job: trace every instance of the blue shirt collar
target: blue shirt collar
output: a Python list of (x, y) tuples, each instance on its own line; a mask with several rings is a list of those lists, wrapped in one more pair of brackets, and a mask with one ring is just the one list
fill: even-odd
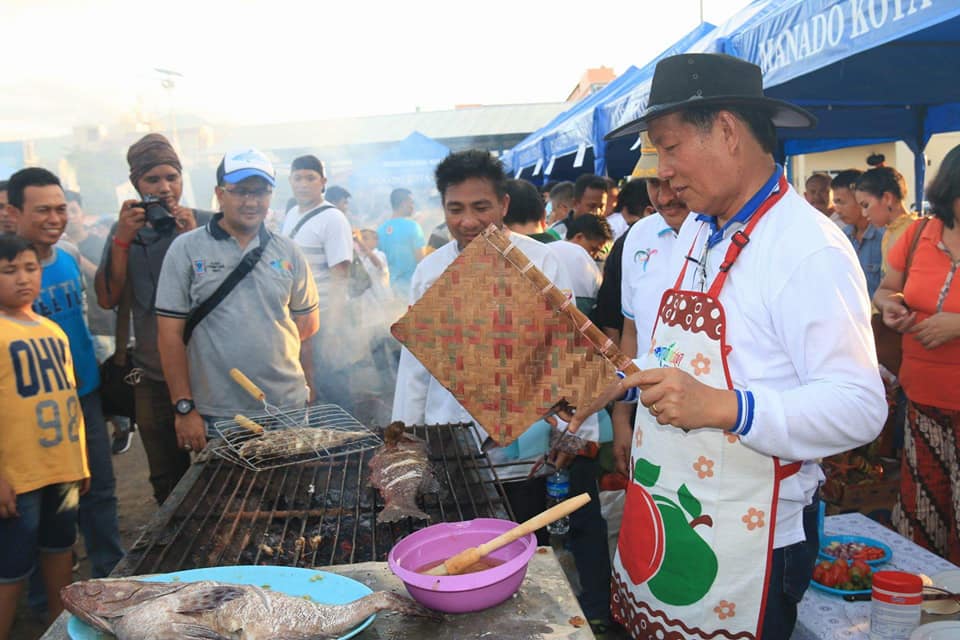
[[(865, 230), (862, 239), (864, 242), (872, 239), (879, 234), (883, 234), (881, 230), (870, 223)], [(843, 229), (848, 238), (855, 239), (856, 229), (855, 225), (845, 225)]]
[(708, 223), (711, 229), (711, 234), (707, 240), (707, 249), (711, 248), (721, 242), (726, 231), (735, 223), (746, 224), (767, 198), (778, 190), (778, 182), (783, 173), (783, 168), (778, 162), (771, 176), (767, 181), (748, 201), (737, 214), (728, 220), (722, 228), (718, 227), (716, 216), (697, 214), (697, 220)]
[(882, 234), (882, 231), (878, 228), (871, 224), (867, 228), (863, 236), (864, 240), (871, 239), (877, 235)]

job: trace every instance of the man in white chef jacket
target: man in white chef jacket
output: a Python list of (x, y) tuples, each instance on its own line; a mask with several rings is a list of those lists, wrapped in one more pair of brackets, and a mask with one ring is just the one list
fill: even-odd
[[(466, 246), (491, 224), (502, 228), (510, 197), (506, 191), (506, 177), (501, 162), (485, 151), (470, 150), (449, 155), (436, 169), (437, 188), (441, 195), (447, 225), (453, 240), (424, 258), (417, 266), (411, 281), (410, 304), (415, 304)], [(596, 461), (578, 456), (571, 466), (571, 496), (587, 490), (594, 499), (571, 517), (570, 538), (584, 590), (581, 603), (589, 619), (605, 619), (608, 615), (609, 587), (609, 558), (606, 545), (606, 526), (600, 514), (596, 483)], [(483, 428), (452, 395), (423, 366), (410, 351), (404, 348), (400, 357), (392, 419), (411, 424), (435, 424), (475, 422), (485, 436)], [(561, 290), (572, 291), (572, 286), (564, 267), (546, 245), (525, 236), (508, 232), (513, 243)], [(595, 443), (598, 438), (598, 423), (595, 417), (584, 424), (578, 435)]]

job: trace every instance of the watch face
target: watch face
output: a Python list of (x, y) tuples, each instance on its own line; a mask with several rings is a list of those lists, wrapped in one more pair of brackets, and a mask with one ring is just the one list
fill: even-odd
[(190, 413), (194, 407), (193, 401), (186, 399), (182, 399), (177, 402), (175, 406), (177, 413), (184, 415)]

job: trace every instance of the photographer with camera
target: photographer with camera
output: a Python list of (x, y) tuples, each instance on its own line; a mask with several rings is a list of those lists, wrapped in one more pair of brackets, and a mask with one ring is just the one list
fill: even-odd
[(157, 343), (157, 326), (154, 308), (157, 284), (165, 255), (174, 238), (207, 222), (212, 215), (179, 205), (183, 186), (181, 161), (165, 136), (153, 133), (145, 136), (131, 146), (127, 155), (131, 182), (140, 196), (140, 201), (128, 200), (123, 203), (118, 219), (107, 240), (95, 282), (98, 303), (106, 309), (119, 306), (125, 290), (129, 290), (136, 347), (131, 353), (133, 372), (136, 421), (147, 456), (154, 496), (158, 504), (163, 502), (190, 465), (189, 454), (178, 447), (174, 428), (175, 418), (161, 367)]

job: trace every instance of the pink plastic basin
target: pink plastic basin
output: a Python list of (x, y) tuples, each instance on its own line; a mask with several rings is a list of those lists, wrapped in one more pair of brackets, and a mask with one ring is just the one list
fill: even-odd
[(465, 522), (437, 524), (415, 532), (403, 539), (393, 547), (388, 556), (388, 566), (403, 582), (412, 597), (427, 607), (444, 612), (459, 613), (483, 610), (503, 602), (517, 591), (524, 579), (529, 561), (536, 549), (536, 538), (532, 533), (489, 554), (488, 558), (504, 561), (501, 565), (479, 572), (455, 576), (428, 576), (415, 571), (433, 562), (446, 559), (465, 549), (487, 542), (515, 526), (514, 522), (498, 519), (480, 518)]

